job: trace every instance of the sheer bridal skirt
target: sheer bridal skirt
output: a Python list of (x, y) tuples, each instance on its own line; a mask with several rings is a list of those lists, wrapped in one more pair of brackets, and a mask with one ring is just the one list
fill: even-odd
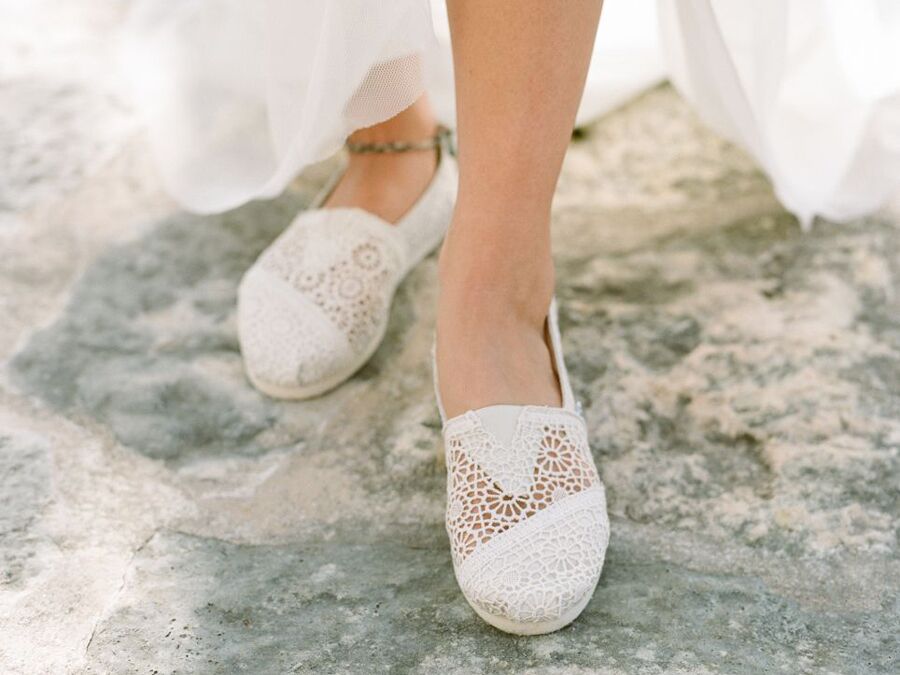
[[(137, 0), (125, 33), (125, 63), (168, 190), (188, 209), (200, 212), (223, 211), (255, 198), (275, 197), (304, 166), (332, 155), (353, 130), (389, 118), (427, 91), (444, 122), (453, 123), (453, 81), (446, 16), (440, 0), (332, 0), (324, 3), (299, 0)], [(900, 4), (889, 0), (754, 0), (607, 0), (578, 120), (585, 123), (668, 77), (708, 124), (749, 151), (769, 175), (783, 204), (806, 224), (817, 214), (841, 221), (875, 210), (900, 190)]]

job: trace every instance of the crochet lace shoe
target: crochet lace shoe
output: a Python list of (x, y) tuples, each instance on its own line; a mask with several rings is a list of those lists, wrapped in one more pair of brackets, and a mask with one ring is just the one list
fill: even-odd
[(457, 580), (469, 604), (486, 622), (505, 632), (525, 635), (549, 633), (570, 624), (588, 604), (600, 576), (609, 536), (605, 494), (590, 452), (585, 421), (576, 406), (563, 360), (554, 300), (548, 316), (549, 335), (563, 400), (562, 407), (496, 405), (470, 411), (446, 421), (438, 392), (448, 473), (446, 524)]
[[(368, 212), (355, 208), (316, 209), (327, 197), (331, 188), (325, 190), (312, 209), (303, 212), (263, 253), (243, 277), (238, 292), (238, 332), (246, 373), (260, 391), (277, 398), (304, 399), (321, 394), (345, 381), (367, 361), (379, 345), (386, 330), (391, 302), (396, 288), (407, 272), (440, 243), (451, 219), (457, 189), (457, 168), (445, 134), (437, 135), (438, 163), (434, 177), (424, 193), (402, 219), (393, 225)], [(388, 144), (385, 151), (396, 151), (399, 144)], [(405, 149), (419, 149), (410, 143)]]

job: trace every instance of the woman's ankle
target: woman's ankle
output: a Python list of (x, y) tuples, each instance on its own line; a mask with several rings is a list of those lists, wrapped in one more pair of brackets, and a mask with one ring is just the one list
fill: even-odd
[(396, 115), (382, 122), (356, 130), (347, 139), (355, 143), (380, 143), (398, 141), (412, 141), (423, 140), (433, 136), (438, 126), (438, 122), (427, 98), (423, 95), (414, 103)]
[(440, 371), (440, 391), (446, 413), (452, 417), (464, 411), (497, 404), (559, 406), (560, 395), (545, 337), (545, 322), (553, 291), (553, 268), (548, 245), (544, 251), (539, 247), (532, 249), (532, 259), (523, 261), (518, 257), (524, 251), (513, 246), (495, 249), (483, 241), (471, 240), (458, 229), (453, 238), (448, 238), (439, 263), (440, 288), (436, 326), (437, 342), (437, 364)]
[[(498, 320), (509, 319), (542, 326), (554, 292), (555, 276), (548, 235), (540, 235), (540, 229), (536, 228), (529, 234), (523, 234), (516, 223), (495, 223), (474, 220), (463, 214), (457, 214), (452, 222), (439, 256), (438, 271), (440, 290), (440, 309), (448, 309), (452, 312), (499, 313)], [(503, 234), (508, 226), (510, 232)]]
[[(397, 223), (426, 190), (437, 167), (437, 152), (433, 149), (391, 153), (351, 153), (343, 175), (324, 205), (328, 208), (360, 208), (381, 218), (389, 223)], [(418, 141), (434, 136), (436, 122), (425, 97), (394, 117), (376, 125), (358, 130), (348, 138), (353, 143), (383, 143), (397, 141)]]
[(526, 323), (538, 328), (542, 327), (553, 295), (553, 272), (552, 267), (545, 271), (504, 269), (479, 265), (470, 265), (463, 267), (444, 266), (440, 271), (439, 313), (444, 315), (448, 312), (452, 315), (471, 315), (489, 319), (493, 322), (514, 323)]

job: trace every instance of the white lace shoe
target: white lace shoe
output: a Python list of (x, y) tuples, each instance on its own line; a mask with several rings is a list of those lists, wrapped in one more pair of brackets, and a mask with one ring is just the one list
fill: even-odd
[(242, 279), (238, 294), (238, 332), (246, 373), (253, 384), (264, 393), (277, 398), (301, 399), (317, 396), (345, 381), (369, 359), (384, 337), (393, 295), (404, 275), (440, 243), (449, 224), (455, 201), (458, 177), (456, 162), (449, 150), (447, 136), (441, 135), (436, 173), (425, 192), (401, 220), (393, 225), (366, 211), (355, 208), (317, 209), (327, 197), (338, 176), (308, 210), (304, 211), (260, 256)]
[(435, 387), (441, 414), (448, 475), (446, 521), (456, 577), (466, 599), (478, 615), (501, 631), (524, 635), (542, 634), (560, 629), (574, 620), (589, 602), (600, 576), (609, 537), (609, 528), (604, 490), (589, 449), (586, 424), (576, 405), (563, 359), (554, 299), (548, 315), (549, 335), (562, 395), (562, 407), (495, 405), (468, 412), (447, 420), (441, 404), (435, 364)]

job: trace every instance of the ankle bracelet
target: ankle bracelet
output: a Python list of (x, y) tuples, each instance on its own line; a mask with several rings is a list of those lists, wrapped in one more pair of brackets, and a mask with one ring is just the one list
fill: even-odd
[(435, 149), (449, 144), (452, 134), (451, 130), (439, 124), (436, 134), (430, 138), (418, 141), (395, 141), (380, 143), (356, 143), (347, 141), (345, 145), (348, 151), (355, 154), (372, 154), (397, 153)]

